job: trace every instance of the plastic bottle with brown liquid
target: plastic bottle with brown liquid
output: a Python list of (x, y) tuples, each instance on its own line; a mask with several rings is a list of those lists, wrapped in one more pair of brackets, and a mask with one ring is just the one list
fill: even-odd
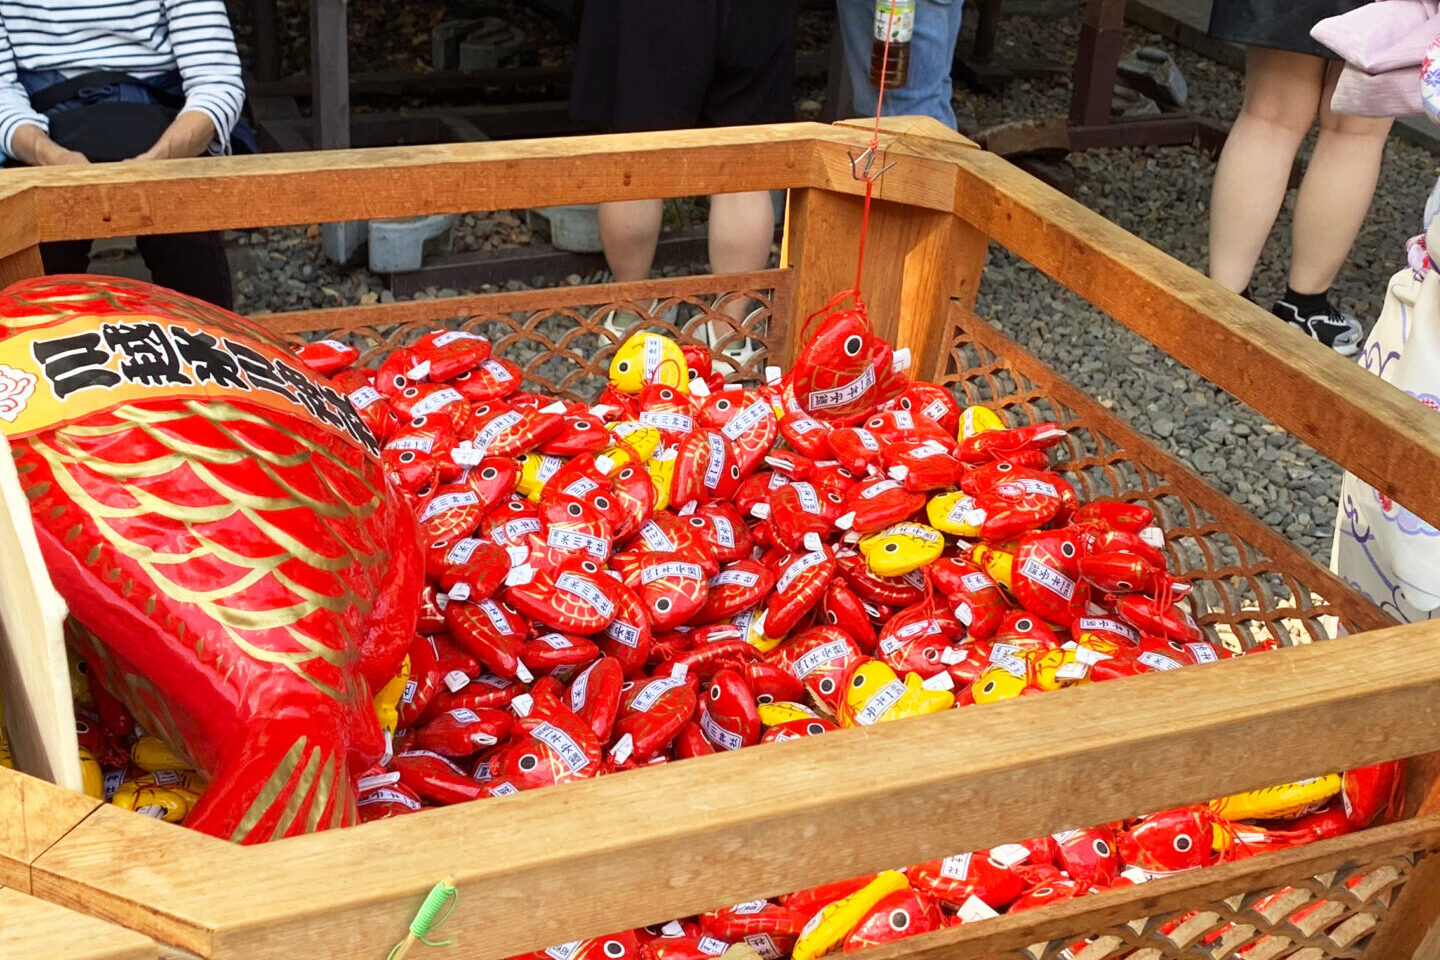
[[(916, 9), (916, 0), (876, 0), (876, 9), (870, 80), (877, 88), (890, 90), (905, 86), (908, 80), (911, 42), (913, 38)], [(885, 46), (887, 25), (890, 30), (889, 60), (885, 62)]]

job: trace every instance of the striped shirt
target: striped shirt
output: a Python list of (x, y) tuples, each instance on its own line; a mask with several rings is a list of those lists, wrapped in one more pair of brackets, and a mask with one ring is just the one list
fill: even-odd
[(30, 122), (48, 131), (48, 119), (32, 109), (26, 91), (17, 79), (17, 69), (26, 71), (57, 70), (70, 77), (97, 71), (122, 71), (143, 80), (178, 69), (186, 98), (184, 111), (202, 111), (212, 122), (218, 135), (209, 148), (212, 153), (229, 153), (230, 132), (239, 118), (244, 101), (241, 68), (224, 0), (0, 0), (0, 148), (9, 156), (16, 128)]

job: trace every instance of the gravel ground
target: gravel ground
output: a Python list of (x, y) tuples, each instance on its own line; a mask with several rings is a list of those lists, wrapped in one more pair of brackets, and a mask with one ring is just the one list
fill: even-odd
[[(992, 252), (977, 309), (1013, 338), (1123, 416), (1322, 562), (1328, 560), (1340, 473), (1334, 465), (1005, 251)], [(1204, 269), (1213, 164), (1193, 148), (1178, 147), (1094, 151), (1074, 157), (1077, 200), (1185, 262)], [(249, 231), (235, 236), (239, 308), (251, 312), (390, 300), (382, 279), (363, 270), (339, 268), (320, 257), (317, 227)], [(1437, 171), (1434, 156), (1392, 138), (1372, 213), (1335, 288), (1343, 305), (1370, 325), (1378, 314), (1388, 276), (1403, 264), (1403, 240), (1419, 230), (1419, 216)], [(962, 129), (1067, 112), (1070, 93), (1068, 75), (1016, 83), (1000, 95), (957, 90), (956, 107)], [(1232, 119), (1238, 110), (1243, 80), (1236, 72), (1177, 48), (1142, 30), (1129, 30), (1130, 45), (1164, 46), (1175, 56), (1189, 84), (1192, 110), (1210, 117)], [(1006, 19), (999, 54), (1069, 63), (1073, 58), (1079, 22), (1074, 15), (1063, 19)], [(468, 215), (457, 245), (479, 250), (528, 241), (523, 217), (503, 212)], [(374, 41), (364, 29), (356, 39), (378, 67), (414, 65), (427, 47), (419, 41), (425, 24), (419, 20)], [(1254, 288), (1264, 303), (1284, 289), (1291, 196), (1258, 268)], [(797, 113), (804, 118), (816, 117), (823, 103), (823, 86), (813, 82), (797, 88)], [(800, 35), (810, 44), (825, 36), (824, 23), (807, 22)], [(287, 21), (298, 19), (303, 3), (284, 0), (281, 10)], [(605, 276), (555, 278), (557, 282), (597, 282)], [(303, 49), (286, 49), (286, 60), (303, 62)]]

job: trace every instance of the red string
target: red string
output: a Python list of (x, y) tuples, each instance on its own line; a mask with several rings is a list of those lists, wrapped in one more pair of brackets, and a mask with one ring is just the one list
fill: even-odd
[[(867, 165), (875, 163), (878, 154), (880, 127), (886, 78), (897, 0), (890, 0), (883, 50), (874, 126), (869, 147), (870, 153)], [(874, 177), (867, 172), (865, 179), (866, 186), (859, 242), (856, 285), (857, 299), (862, 280), (874, 182)]]

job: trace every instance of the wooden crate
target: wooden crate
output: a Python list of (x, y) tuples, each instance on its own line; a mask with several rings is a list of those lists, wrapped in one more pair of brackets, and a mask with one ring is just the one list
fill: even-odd
[(0, 887), (0, 960), (31, 960), (42, 957), (48, 960), (157, 960), (160, 951), (152, 939), (92, 917), (81, 915), (54, 904), (31, 897), (17, 890)]
[[(868, 952), (870, 958), (1061, 957), (1082, 938), (1099, 937), (1075, 957), (1218, 958), (1269, 935), (1255, 959), (1410, 958), (1440, 907), (1440, 819), (1433, 796), (1440, 738), (1440, 627), (1396, 627), (1341, 583), (972, 314), (989, 242), (1003, 245), (1432, 522), (1440, 523), (1440, 417), (1103, 219), (928, 120), (887, 120), (882, 141), (894, 166), (879, 183), (864, 288), (880, 331), (914, 352), (919, 374), (1006, 410), (1013, 422), (1055, 418), (1070, 428), (1067, 469), (1087, 493), (1125, 496), (1154, 506), (1166, 522), (1171, 560), (1196, 582), (1197, 617), (1222, 640), (1243, 647), (1276, 635), (1287, 649), (1175, 673), (1149, 675), (679, 763), (255, 847), (240, 847), (80, 799), (47, 818), (18, 802), (39, 797), (37, 780), (0, 771), (0, 816), (39, 821), (32, 832), (0, 833), (0, 868), (38, 897), (125, 925), (172, 947), (211, 958), (384, 957), (435, 880), (453, 874), (462, 896), (445, 929), (464, 957), (495, 958), (885, 868), (1393, 758), (1413, 757), (1408, 819), (1340, 838), (918, 937)], [(39, 273), (38, 241), (784, 188), (791, 192), (781, 270), (284, 314), (264, 319), (283, 334), (341, 331), (375, 355), (442, 321), (487, 331), (537, 384), (581, 394), (595, 387), (618, 338), (604, 324), (616, 306), (641, 311), (652, 323), (742, 354), (730, 372), (754, 379), (764, 362), (788, 363), (806, 317), (854, 279), (861, 194), (849, 160), (869, 139), (857, 125), (805, 125), (16, 172), (0, 194), (0, 280)], [(5, 613), (8, 643), (37, 642), (44, 626)], [(31, 719), (55, 711), (61, 693), (26, 690)], [(714, 304), (743, 294), (756, 306), (737, 324)], [(1318, 899), (1320, 926), (1287, 924), (1297, 905)], [(0, 516), (0, 536), (19, 536), (27, 522), (13, 511)], [(1258, 909), (1263, 896), (1285, 886), (1295, 890), (1279, 908)], [(1337, 619), (1357, 636), (1321, 644)], [(1230, 933), (1208, 947), (1197, 938), (1230, 924)]]

